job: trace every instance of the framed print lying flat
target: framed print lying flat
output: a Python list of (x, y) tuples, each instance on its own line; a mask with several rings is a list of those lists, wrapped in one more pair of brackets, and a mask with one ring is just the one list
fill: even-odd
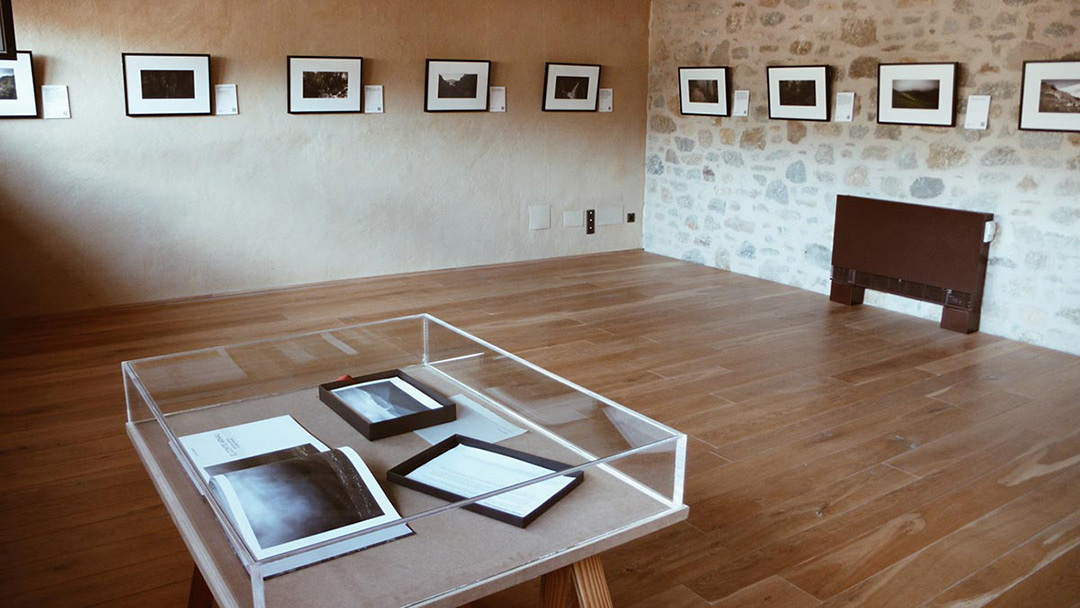
[(1065, 131), (1080, 132), (1080, 61), (1026, 61), (1023, 66), (1019, 128), (1025, 130)]
[(12, 11), (11, 0), (0, 0), (0, 60), (12, 60), (17, 59)]
[(829, 121), (828, 101), (829, 97), (828, 66), (767, 66), (768, 105), (770, 119), (804, 120), (811, 121)]
[(32, 65), (32, 53), (27, 51), (19, 51), (15, 60), (0, 60), (0, 118), (34, 118), (38, 116), (38, 105)]
[(725, 66), (715, 67), (679, 67), (680, 96), (680, 113), (686, 115), (729, 116), (730, 83), (728, 78), (729, 68)]
[(877, 122), (881, 124), (899, 124), (955, 127), (957, 63), (915, 63), (911, 64), (879, 64)]
[(127, 115), (132, 117), (186, 115), (209, 115), (211, 110), (210, 54), (191, 55), (171, 54), (144, 54), (124, 53), (122, 57)]
[(546, 66), (543, 105), (543, 111), (597, 111), (599, 82), (601, 66), (589, 64), (561, 64), (548, 62)]
[(425, 112), (486, 111), (488, 107), (490, 68), (491, 61), (451, 60), (428, 59), (426, 65)]
[(390, 370), (355, 378), (345, 376), (333, 382), (320, 385), (319, 394), (320, 400), (327, 405), (368, 439), (372, 441), (456, 420), (456, 403), (401, 370)]
[(360, 113), (362, 109), (362, 57), (335, 57), (289, 56), (287, 60), (288, 96), (288, 112), (292, 114), (309, 113)]

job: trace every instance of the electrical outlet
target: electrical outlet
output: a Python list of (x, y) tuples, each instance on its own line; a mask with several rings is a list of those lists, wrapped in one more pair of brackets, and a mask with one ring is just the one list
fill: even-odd
[(594, 209), (586, 210), (586, 234), (595, 234), (596, 217), (596, 213)]
[(630, 213), (627, 213), (627, 222), (630, 223), (634, 223), (636, 219), (636, 214), (632, 212), (628, 212)]

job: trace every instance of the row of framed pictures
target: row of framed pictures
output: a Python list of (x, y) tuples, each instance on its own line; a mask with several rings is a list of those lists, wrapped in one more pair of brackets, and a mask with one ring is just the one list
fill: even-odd
[[(143, 54), (123, 53), (122, 57), (126, 114), (132, 116), (206, 115), (211, 113), (211, 55)], [(358, 113), (362, 111), (362, 57), (343, 57), (287, 56), (288, 113)], [(424, 109), (428, 112), (488, 111), (491, 61), (427, 59)], [(546, 65), (542, 107), (544, 111), (598, 111), (600, 65), (556, 63)], [(36, 117), (37, 111), (31, 52), (20, 52), (14, 61), (0, 61), (0, 117)]]
[[(877, 122), (884, 124), (939, 126), (952, 127), (956, 125), (956, 97), (959, 63), (927, 63), (879, 64)], [(1080, 61), (1026, 61), (1023, 65), (1019, 126), (1021, 130), (1080, 131)], [(829, 121), (830, 67), (823, 65), (810, 66), (767, 66), (768, 107), (770, 119)], [(727, 66), (679, 67), (680, 113), (689, 115), (730, 116), (730, 70)]]

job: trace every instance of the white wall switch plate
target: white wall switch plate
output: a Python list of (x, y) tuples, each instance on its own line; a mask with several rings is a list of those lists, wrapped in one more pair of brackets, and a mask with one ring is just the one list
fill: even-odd
[(529, 206), (529, 230), (541, 230), (550, 228), (550, 205), (541, 205), (539, 206)]
[(584, 214), (580, 209), (575, 211), (563, 211), (563, 225), (566, 227), (579, 227), (584, 226)]
[(622, 206), (601, 206), (597, 208), (597, 225), (606, 225), (619, 224), (624, 221), (623, 208)]

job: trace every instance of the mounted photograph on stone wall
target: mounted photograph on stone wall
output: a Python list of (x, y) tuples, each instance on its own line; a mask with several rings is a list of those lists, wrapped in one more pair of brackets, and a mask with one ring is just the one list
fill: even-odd
[(829, 66), (768, 66), (767, 77), (770, 119), (821, 121), (829, 121)]
[(125, 90), (126, 114), (131, 117), (150, 116), (207, 115), (211, 113), (211, 94), (210, 55), (146, 54), (123, 53), (122, 58)]
[(288, 56), (287, 60), (288, 112), (292, 114), (321, 113), (360, 113), (362, 105), (362, 57), (353, 57)]
[(878, 64), (878, 111), (877, 122), (881, 124), (895, 124), (955, 127), (957, 63), (919, 63), (915, 64)]
[(596, 111), (598, 107), (598, 91), (601, 66), (589, 64), (559, 64), (550, 62), (546, 64), (543, 105), (543, 111)]
[(1021, 104), (1019, 128), (1025, 130), (1064, 131), (1080, 132), (1080, 61), (1028, 61), (1023, 64)]
[(0, 118), (34, 118), (38, 116), (36, 93), (32, 64), (32, 56), (31, 52), (19, 51), (15, 60), (0, 60)]
[(479, 111), (486, 111), (488, 107), (489, 83), (491, 61), (465, 61), (428, 59), (425, 96), (425, 112)]
[(687, 115), (729, 116), (730, 83), (728, 78), (729, 68), (724, 65), (714, 67), (679, 67), (680, 103), (680, 114)]

